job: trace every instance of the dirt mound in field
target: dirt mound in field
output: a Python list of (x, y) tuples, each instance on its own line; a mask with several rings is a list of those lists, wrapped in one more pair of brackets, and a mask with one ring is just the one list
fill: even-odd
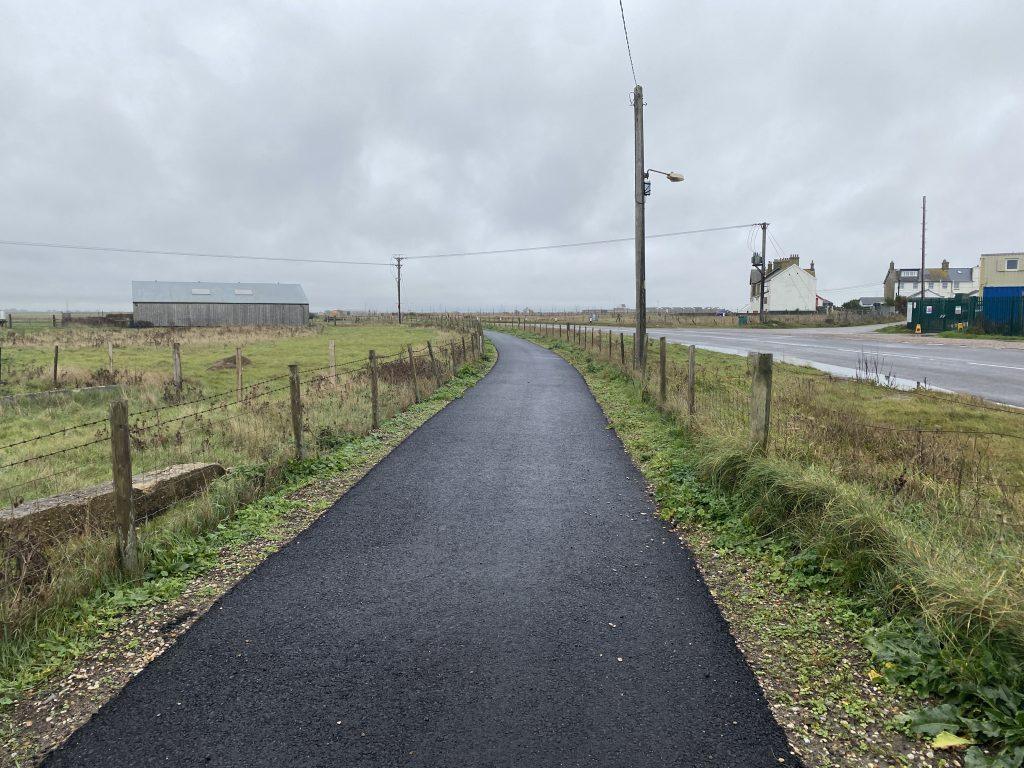
[[(235, 365), (235, 357), (232, 355), (216, 362), (209, 367), (209, 370), (225, 370), (234, 369)], [(251, 360), (247, 357), (243, 355), (241, 359), (243, 367), (247, 366), (251, 364)]]

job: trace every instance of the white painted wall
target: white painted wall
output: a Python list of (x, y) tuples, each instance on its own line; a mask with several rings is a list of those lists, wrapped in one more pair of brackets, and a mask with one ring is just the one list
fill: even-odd
[(794, 311), (816, 311), (816, 278), (798, 265), (794, 264), (771, 276), (766, 282), (765, 292), (766, 298), (766, 309), (771, 312)]
[[(979, 290), (979, 281), (975, 279), (971, 281), (961, 281), (957, 283), (947, 281), (944, 288), (941, 281), (930, 281), (926, 283), (925, 290), (926, 297), (939, 298), (952, 298), (957, 294), (968, 294)], [(907, 284), (896, 283), (896, 295), (911, 298), (920, 295), (920, 283)], [(979, 270), (975, 269), (972, 274), (977, 276)]]

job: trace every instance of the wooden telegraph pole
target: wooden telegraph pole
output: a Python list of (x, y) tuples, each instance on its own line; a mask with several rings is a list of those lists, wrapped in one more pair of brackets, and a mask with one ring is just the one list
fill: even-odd
[(646, 361), (646, 299), (645, 276), (645, 179), (644, 156), (643, 115), (643, 88), (636, 84), (633, 94), (635, 146), (635, 282), (636, 301), (634, 345), (634, 368), (643, 369)]
[(397, 280), (397, 297), (398, 319), (398, 323), (402, 324), (402, 310), (401, 287), (401, 273), (404, 256), (400, 254), (393, 255), (394, 256), (397, 273), (396, 282)]
[(925, 264), (926, 242), (926, 196), (922, 196), (922, 203), (921, 241), (921, 271), (920, 275), (921, 285), (920, 296), (921, 306), (919, 310), (919, 317), (923, 319), (924, 307), (923, 303), (925, 299), (925, 284), (926, 268)]

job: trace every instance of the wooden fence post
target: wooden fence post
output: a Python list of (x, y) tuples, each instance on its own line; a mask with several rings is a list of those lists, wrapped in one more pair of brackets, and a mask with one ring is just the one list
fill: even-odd
[(695, 412), (695, 386), (696, 376), (695, 345), (690, 345), (688, 352), (688, 369), (687, 392), (688, 413), (692, 416)]
[(242, 355), (240, 347), (236, 347), (235, 354), (236, 388), (237, 401), (240, 402), (243, 400), (243, 374)]
[(54, 343), (53, 366), (53, 384), (56, 388), (58, 377), (59, 345)]
[(468, 361), (467, 354), (467, 350), (466, 339), (464, 335), (461, 337), (462, 351), (462, 362), (465, 363)]
[(335, 340), (330, 340), (328, 348), (329, 360), (329, 368), (330, 378), (332, 385), (337, 385), (336, 353), (336, 345)]
[(664, 404), (667, 398), (667, 346), (666, 337), (663, 336), (659, 338), (659, 360), (660, 364), (659, 381), (659, 398), (661, 403)]
[(410, 343), (407, 347), (408, 356), (412, 374), (414, 394), (414, 402), (419, 404), (420, 398), (417, 369), (412, 346)]
[(376, 430), (379, 426), (379, 388), (378, 377), (377, 358), (375, 350), (369, 350), (369, 362), (371, 382), (372, 418), (372, 429)]
[(124, 573), (132, 578), (137, 577), (141, 570), (139, 543), (135, 522), (135, 512), (132, 479), (132, 467), (128, 418), (128, 406), (126, 400), (120, 399), (111, 403), (109, 411), (112, 465), (112, 478), (114, 513), (116, 531), (118, 563)]
[(108, 340), (107, 342), (108, 362), (108, 370), (110, 374), (114, 374), (114, 361), (113, 346), (112, 341)]
[(300, 460), (304, 458), (302, 427), (302, 409), (300, 385), (299, 368), (298, 364), (289, 364), (290, 400), (296, 459)]
[(182, 372), (180, 352), (180, 345), (177, 341), (172, 344), (173, 385), (180, 396), (182, 386)]
[(625, 351), (624, 332), (620, 332), (619, 336), (620, 356), (620, 361), (621, 365), (625, 366)]
[(771, 353), (755, 353), (753, 360), (750, 421), (751, 437), (753, 444), (762, 451), (767, 450), (770, 426), (770, 410), (772, 390), (773, 357)]
[(435, 379), (435, 386), (441, 386), (441, 380), (439, 368), (433, 351), (432, 342), (428, 340), (427, 345), (432, 371)]
[(452, 368), (452, 379), (457, 375), (457, 359), (456, 344), (454, 340), (450, 344), (450, 353)]

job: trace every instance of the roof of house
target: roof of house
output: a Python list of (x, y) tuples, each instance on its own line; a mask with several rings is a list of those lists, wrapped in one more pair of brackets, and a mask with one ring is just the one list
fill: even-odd
[[(936, 282), (940, 281), (971, 282), (973, 278), (973, 267), (951, 267), (947, 269), (929, 267), (925, 269), (926, 281)], [(912, 283), (918, 281), (919, 268), (901, 268), (898, 272), (898, 280), (902, 283)], [(908, 271), (912, 271), (913, 275), (904, 275)]]
[[(788, 269), (792, 267), (796, 267), (800, 269), (798, 257), (790, 257), (785, 259), (780, 259), (770, 262), (765, 275), (765, 281), (768, 282)], [(750, 285), (760, 284), (761, 276), (759, 270), (753, 268), (750, 273)], [(814, 277), (816, 276), (812, 268), (804, 268), (803, 271)]]
[(138, 303), (182, 303), (283, 304), (308, 304), (308, 300), (300, 284), (264, 283), (163, 282), (159, 281), (132, 281), (132, 301)]
[(886, 300), (884, 297), (870, 296), (860, 297), (859, 300), (860, 304), (864, 306), (872, 306), (876, 304), (884, 304)]

